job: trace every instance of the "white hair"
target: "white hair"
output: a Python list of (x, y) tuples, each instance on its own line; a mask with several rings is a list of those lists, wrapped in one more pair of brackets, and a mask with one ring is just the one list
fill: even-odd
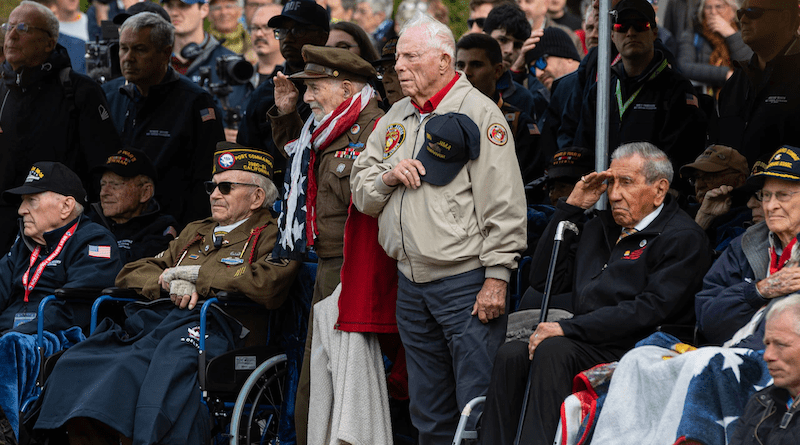
[[(698, 6), (697, 12), (697, 17), (698, 23), (702, 22), (704, 14), (704, 8), (707, 0), (700, 0)], [(721, 0), (725, 3), (732, 8), (733, 8), (734, 12), (739, 8), (743, 0)]]
[(450, 56), (454, 69), (455, 65), (455, 40), (451, 29), (431, 16), (425, 13), (420, 12), (405, 23), (400, 31), (399, 36), (402, 37), (405, 32), (412, 28), (421, 27), (427, 35), (424, 40), (429, 48), (440, 50)]
[(790, 310), (794, 319), (794, 330), (796, 334), (800, 335), (800, 294), (794, 293), (786, 297), (774, 301), (768, 310), (765, 318), (767, 322), (776, 317), (787, 310)]
[(36, 9), (42, 16), (45, 22), (45, 28), (50, 34), (53, 39), (57, 40), (59, 36), (59, 21), (55, 14), (46, 6), (37, 2), (28, 0), (23, 0), (18, 7), (27, 6)]
[(272, 206), (278, 197), (278, 191), (276, 187), (272, 181), (268, 178), (260, 174), (249, 172), (252, 175), (253, 183), (263, 190), (264, 190), (265, 194), (265, 198), (261, 208), (268, 208)]
[(622, 159), (637, 155), (645, 161), (642, 172), (648, 184), (651, 184), (658, 180), (663, 178), (671, 183), (674, 173), (672, 165), (667, 155), (653, 144), (646, 142), (635, 142), (622, 145), (615, 149), (611, 156), (611, 160)]

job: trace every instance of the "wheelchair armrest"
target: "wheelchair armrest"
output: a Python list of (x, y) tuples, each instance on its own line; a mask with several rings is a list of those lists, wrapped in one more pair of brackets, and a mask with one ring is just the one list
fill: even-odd
[(665, 324), (658, 327), (657, 331), (672, 335), (677, 338), (682, 342), (693, 345), (697, 345), (698, 336), (697, 335), (697, 330), (695, 325), (671, 324)]
[(104, 290), (100, 288), (81, 287), (79, 288), (59, 288), (54, 291), (54, 295), (60, 299), (71, 300), (87, 300), (91, 301), (98, 297), (97, 296), (102, 294)]
[[(243, 303), (252, 302), (246, 295), (240, 292), (212, 289), (212, 291), (215, 297), (221, 304), (230, 303)], [(253, 302), (253, 305), (258, 303)]]
[(106, 295), (115, 298), (130, 298), (139, 299), (143, 298), (133, 289), (127, 288), (112, 287), (102, 289), (101, 295)]

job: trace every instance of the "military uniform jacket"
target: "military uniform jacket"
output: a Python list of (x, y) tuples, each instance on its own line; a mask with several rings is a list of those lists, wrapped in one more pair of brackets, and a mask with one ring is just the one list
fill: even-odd
[[(464, 74), (459, 71), (459, 77), (432, 113), (423, 116), (407, 97), (396, 103), (378, 123), (367, 143), (366, 150), (356, 159), (351, 177), (353, 201), (361, 212), (379, 219), (379, 242), (389, 256), (398, 261), (398, 269), (413, 282), (424, 283), (485, 267), (487, 278), (508, 279), (526, 245), (526, 201), (514, 141), (503, 114), (492, 100), (473, 87)], [(390, 187), (383, 182), (382, 175), (404, 159), (415, 158), (425, 143), (424, 126), (432, 116), (450, 112), (464, 113), (476, 123), (480, 132), (480, 156), (466, 164), (449, 184), (438, 187), (424, 181), (416, 191), (400, 186)]]
[[(74, 233), (66, 242), (60, 253), (44, 268), (41, 277), (29, 297), (26, 311), (35, 313), (41, 299), (59, 288), (101, 288), (113, 285), (114, 279), (122, 266), (114, 237), (107, 229), (90, 221), (88, 217), (82, 215), (60, 228), (44, 234), (45, 243), (28, 276), (33, 276), (37, 267), (55, 250), (65, 232), (78, 222), (78, 226)], [(6, 255), (0, 259), (0, 332), (11, 329), (16, 314), (25, 311), (24, 292), (22, 277), (30, 266), (30, 256), (37, 245), (27, 236), (21, 235)], [(64, 330), (74, 326), (87, 326), (89, 319), (88, 307), (81, 308), (58, 301), (48, 305), (45, 312), (45, 329), (52, 331)], [(25, 333), (37, 333), (36, 320), (19, 326), (14, 330)]]
[[(373, 97), (362, 111), (356, 123), (337, 138), (322, 152), (317, 153), (314, 168), (318, 186), (316, 203), (318, 235), (314, 246), (319, 258), (343, 257), (343, 244), (345, 223), (351, 198), (350, 179), (353, 164), (360, 153), (364, 150), (366, 142), (379, 118), (383, 115), (383, 111), (379, 108), (377, 100)], [(269, 119), (272, 123), (272, 131), (275, 142), (285, 157), (284, 146), (290, 141), (299, 137), (303, 122), (297, 112), (281, 116), (277, 116), (277, 110), (274, 106), (269, 113)]]
[(209, 94), (169, 67), (162, 82), (151, 87), (147, 97), (142, 97), (134, 84), (125, 84), (124, 78), (119, 78), (104, 85), (114, 124), (121, 134), (124, 145), (141, 149), (152, 161), (159, 175), (156, 199), (182, 226), (209, 214), (209, 202), (203, 184), (209, 175), (217, 142), (225, 140), (220, 112)]
[(260, 209), (238, 227), (225, 235), (221, 248), (214, 247), (212, 234), (217, 223), (210, 218), (189, 224), (165, 251), (153, 258), (144, 258), (126, 265), (117, 277), (116, 286), (134, 289), (149, 299), (158, 299), (162, 291), (157, 281), (164, 269), (180, 265), (201, 265), (196, 285), (197, 293), (202, 296), (212, 296), (215, 289), (241, 293), (268, 309), (278, 308), (286, 298), (288, 291), (300, 264), (286, 260), (272, 260), (271, 253), (277, 237), (277, 222), (268, 209)]

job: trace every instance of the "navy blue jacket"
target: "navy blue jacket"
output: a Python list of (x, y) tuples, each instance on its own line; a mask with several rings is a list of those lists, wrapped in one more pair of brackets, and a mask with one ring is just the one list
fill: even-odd
[(552, 287), (553, 295), (572, 291), (573, 319), (559, 321), (566, 337), (597, 345), (628, 348), (652, 333), (661, 325), (694, 325), (693, 295), (700, 289), (701, 281), (712, 260), (705, 233), (668, 195), (661, 213), (645, 229), (615, 243), (622, 229), (614, 222), (610, 211), (604, 211), (581, 226), (584, 210), (567, 204), (564, 199), (559, 200), (553, 218), (539, 241), (531, 266), (531, 283), (535, 290), (543, 291), (557, 224), (563, 220), (570, 220), (582, 228), (579, 237), (568, 231), (560, 248)]
[[(87, 287), (100, 288), (113, 286), (116, 275), (122, 267), (116, 243), (111, 233), (100, 225), (93, 223), (86, 216), (82, 215), (60, 228), (44, 234), (46, 245), (31, 269), (30, 277), (39, 265), (55, 248), (66, 231), (79, 219), (78, 227), (72, 237), (67, 241), (59, 255), (45, 267), (40, 279), (30, 295), (26, 312), (36, 312), (38, 305), (42, 298), (53, 293), (54, 289)], [(22, 283), (22, 277), (30, 265), (30, 257), (36, 243), (24, 235), (19, 237), (7, 255), (0, 259), (0, 333), (12, 329), (15, 315), (24, 311), (24, 289)], [(60, 302), (48, 304), (45, 314), (44, 328), (50, 331), (63, 330), (75, 325), (85, 327), (88, 323), (89, 308), (78, 309), (78, 307)], [(18, 326), (13, 330), (29, 334), (36, 333), (36, 320)], [(111, 246), (108, 258), (104, 257), (102, 250), (94, 255), (90, 254), (91, 246)]]
[(158, 202), (152, 199), (143, 213), (124, 223), (117, 223), (104, 216), (100, 203), (91, 204), (90, 218), (95, 222), (102, 225), (112, 232), (117, 242), (123, 265), (141, 258), (154, 256), (168, 248), (170, 241), (176, 238), (179, 228), (176, 220), (172, 216), (162, 213)]
[[(703, 279), (703, 289), (696, 294), (695, 305), (698, 326), (706, 340), (713, 344), (721, 344), (729, 340), (741, 328), (748, 323), (758, 310), (770, 301), (758, 295), (755, 284), (766, 276), (769, 265), (769, 250), (768, 229), (764, 222), (751, 227), (741, 236), (735, 238), (716, 261)], [(762, 335), (754, 334), (752, 339), (754, 343), (749, 346), (755, 349), (763, 349)]]
[(156, 198), (165, 210), (172, 215), (183, 225), (195, 220), (206, 218), (210, 211), (208, 197), (202, 183), (210, 178), (210, 171), (217, 142), (225, 140), (220, 111), (209, 94), (170, 67), (161, 83), (150, 88), (148, 96), (143, 98), (134, 84), (125, 85), (125, 79), (121, 77), (104, 84), (114, 124), (121, 133), (124, 144), (142, 150), (152, 161), (160, 178), (156, 188)]

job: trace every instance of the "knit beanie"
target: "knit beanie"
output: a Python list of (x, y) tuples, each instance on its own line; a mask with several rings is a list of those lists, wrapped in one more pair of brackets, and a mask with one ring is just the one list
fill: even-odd
[(580, 61), (580, 57), (576, 48), (569, 35), (561, 29), (553, 27), (544, 28), (544, 33), (534, 49), (528, 51), (525, 55), (526, 66), (530, 66), (531, 63), (546, 55), (560, 57)]

